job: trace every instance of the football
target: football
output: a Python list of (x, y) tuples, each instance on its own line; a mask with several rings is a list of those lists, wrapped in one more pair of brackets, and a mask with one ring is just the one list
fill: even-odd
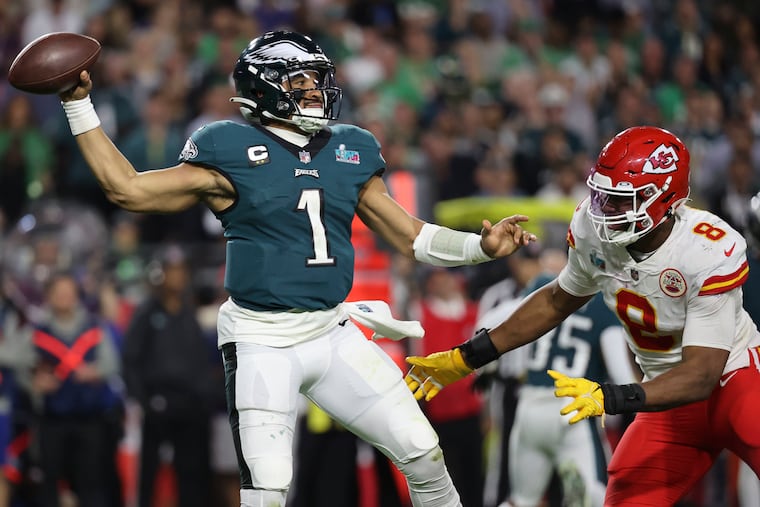
[(100, 54), (101, 46), (97, 40), (91, 37), (75, 33), (63, 32), (54, 32), (42, 36), (29, 43), (16, 57), (10, 67), (8, 74), (8, 79), (11, 85), (20, 90), (37, 94), (56, 94), (71, 88), (77, 84), (81, 71), (89, 69), (97, 60)]

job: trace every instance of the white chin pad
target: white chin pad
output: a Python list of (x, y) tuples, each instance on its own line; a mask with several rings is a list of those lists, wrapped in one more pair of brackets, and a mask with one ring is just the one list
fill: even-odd
[(300, 115), (293, 115), (290, 121), (303, 131), (309, 133), (317, 132), (327, 125), (328, 121), (324, 116), (324, 111), (320, 108), (307, 108), (302, 110)]

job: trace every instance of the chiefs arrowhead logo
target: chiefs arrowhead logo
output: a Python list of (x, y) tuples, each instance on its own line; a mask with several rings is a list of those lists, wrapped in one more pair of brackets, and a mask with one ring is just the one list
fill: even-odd
[(664, 174), (676, 171), (679, 158), (675, 148), (661, 144), (653, 151), (647, 159), (642, 169), (642, 172), (654, 174)]

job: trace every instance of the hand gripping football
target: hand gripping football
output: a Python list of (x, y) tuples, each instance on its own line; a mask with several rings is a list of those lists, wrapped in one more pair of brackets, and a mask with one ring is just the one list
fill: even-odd
[(100, 43), (94, 38), (79, 34), (64, 32), (54, 32), (42, 36), (29, 43), (16, 57), (11, 65), (8, 75), (9, 82), (17, 89), (36, 94), (55, 94), (68, 90), (77, 84), (82, 70), (88, 70), (98, 59), (101, 49)]

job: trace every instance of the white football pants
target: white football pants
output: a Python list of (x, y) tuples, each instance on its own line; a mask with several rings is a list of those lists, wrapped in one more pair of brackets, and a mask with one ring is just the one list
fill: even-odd
[(284, 507), (286, 494), (291, 482), (293, 466), (293, 442), (299, 392), (306, 396), (338, 422), (385, 454), (406, 477), (412, 502), (415, 507), (459, 507), (460, 501), (444, 463), (436, 434), (403, 380), (403, 374), (388, 356), (373, 342), (369, 341), (353, 323), (346, 321), (318, 338), (288, 347), (276, 348), (250, 343), (239, 342), (224, 347), (226, 386), (232, 428), (241, 469), (241, 501), (243, 507)]
[(569, 403), (566, 398), (556, 398), (552, 387), (521, 386), (514, 421), (510, 435), (509, 448), (511, 504), (517, 507), (535, 507), (540, 505), (554, 470), (572, 466), (582, 478), (588, 503), (591, 507), (601, 507), (604, 502), (606, 465), (610, 454), (609, 447), (600, 427), (598, 417), (572, 425), (567, 424), (570, 416), (559, 416), (559, 410)]

